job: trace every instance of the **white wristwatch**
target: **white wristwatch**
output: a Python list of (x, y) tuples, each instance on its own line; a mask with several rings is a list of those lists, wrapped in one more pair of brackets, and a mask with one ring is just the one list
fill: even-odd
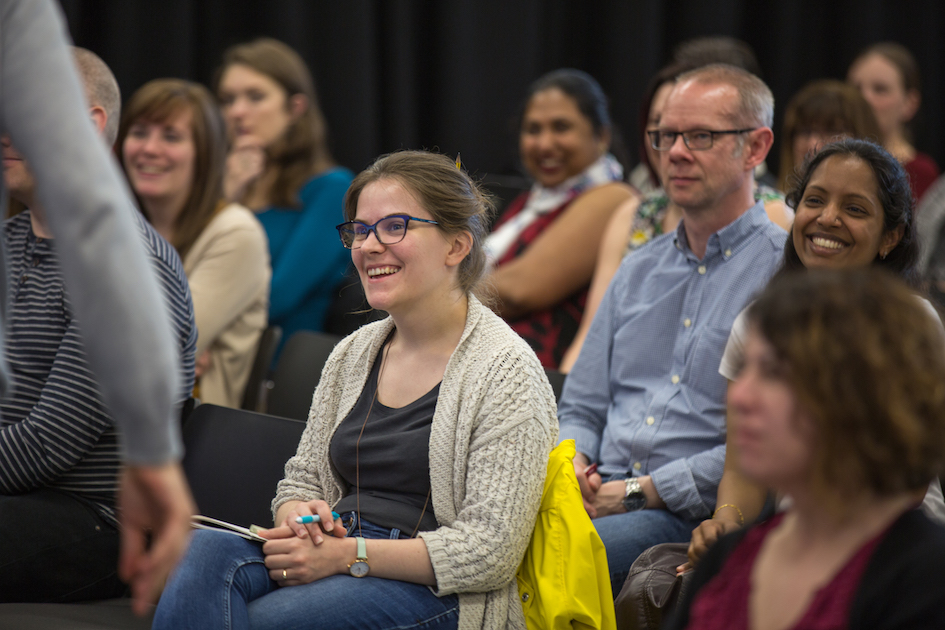
[(356, 561), (348, 565), (350, 575), (360, 578), (368, 575), (369, 569), (368, 559), (366, 553), (366, 543), (364, 537), (357, 537), (355, 538), (357, 546), (356, 557)]

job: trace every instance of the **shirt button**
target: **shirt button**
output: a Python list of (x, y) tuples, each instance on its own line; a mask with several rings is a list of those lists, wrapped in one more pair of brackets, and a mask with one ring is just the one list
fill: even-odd
[(683, 323), (686, 328), (690, 327), (692, 322), (691, 321), (689, 318), (686, 318)]
[(700, 275), (704, 275), (706, 273), (706, 269), (705, 265), (700, 265), (698, 268), (698, 272)]
[(730, 249), (726, 249), (724, 253), (725, 257), (730, 257), (732, 254), (732, 250)]
[(641, 463), (639, 462), (637, 462), (633, 464), (633, 467), (634, 469), (639, 471), (642, 467)]
[(674, 384), (678, 384), (680, 380), (680, 377), (677, 375), (673, 375), (671, 378), (671, 382)]
[(646, 419), (646, 424), (649, 425), (653, 425), (655, 421), (655, 418), (651, 416)]
[(22, 275), (20, 279), (21, 283), (26, 281), (28, 278), (29, 277), (25, 274), (23, 275)]

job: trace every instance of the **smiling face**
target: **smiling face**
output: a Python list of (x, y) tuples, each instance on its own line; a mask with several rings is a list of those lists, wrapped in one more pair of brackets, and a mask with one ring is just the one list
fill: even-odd
[[(446, 295), (456, 288), (456, 266), (460, 261), (450, 261), (451, 242), (437, 226), (410, 220), (404, 240), (391, 245), (382, 245), (372, 231), (358, 249), (352, 250), (352, 260), (358, 271), (367, 300), (373, 308), (389, 312), (396, 317), (410, 310), (434, 307)], [(432, 216), (399, 181), (392, 179), (381, 179), (367, 185), (359, 195), (355, 220), (371, 226), (384, 217), (397, 214), (432, 220)]]
[(793, 244), (803, 265), (808, 268), (848, 268), (870, 265), (878, 255), (891, 251), (901, 238), (901, 232), (884, 232), (884, 211), (879, 197), (875, 175), (867, 163), (854, 156), (833, 155), (827, 158), (816, 168), (798, 204), (792, 231)]
[(525, 168), (543, 187), (554, 187), (583, 172), (608, 149), (609, 138), (597, 136), (590, 121), (584, 116), (573, 99), (558, 88), (551, 88), (535, 93), (531, 98), (525, 111), (520, 132), (520, 152)]
[(918, 107), (918, 94), (906, 91), (903, 78), (898, 68), (882, 54), (874, 53), (861, 58), (850, 68), (848, 79), (861, 93), (873, 110), (881, 132), (885, 138), (896, 132), (915, 115)]
[[(737, 134), (715, 135), (712, 147), (708, 150), (692, 151), (686, 147), (681, 136), (677, 136), (675, 143), (669, 150), (660, 152), (660, 169), (664, 188), (672, 201), (686, 210), (695, 211), (714, 207), (727, 197), (740, 189), (751, 176), (751, 169), (744, 160), (741, 141), (748, 142), (743, 133), (741, 140)], [(738, 92), (734, 86), (723, 83), (701, 83), (687, 81), (676, 86), (668, 96), (659, 125), (661, 131), (684, 132), (696, 130), (716, 131), (751, 126), (736, 123), (731, 113), (737, 110)]]
[(192, 112), (186, 108), (163, 123), (137, 120), (129, 126), (122, 150), (124, 165), (132, 188), (146, 206), (151, 200), (182, 209), (190, 193), (194, 176), (195, 148), (193, 137)]
[(270, 77), (247, 66), (239, 64), (233, 64), (226, 68), (219, 83), (218, 96), (229, 136), (234, 142), (243, 138), (249, 139), (259, 146), (268, 147), (283, 136), (304, 105), (298, 96), (293, 100), (282, 86)]
[(814, 455), (814, 432), (812, 420), (799, 405), (794, 394), (785, 377), (786, 366), (779, 360), (771, 346), (752, 326), (748, 335), (743, 368), (729, 389), (728, 404), (733, 413), (733, 421), (729, 428), (734, 434), (734, 440), (738, 450), (738, 466), (745, 476), (766, 487), (785, 489), (810, 477)]

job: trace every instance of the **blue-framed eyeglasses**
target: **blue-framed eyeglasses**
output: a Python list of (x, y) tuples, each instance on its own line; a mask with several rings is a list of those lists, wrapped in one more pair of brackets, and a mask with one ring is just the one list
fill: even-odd
[(405, 238), (410, 221), (422, 222), (427, 224), (438, 225), (436, 221), (419, 218), (407, 215), (390, 215), (378, 221), (371, 226), (359, 221), (349, 221), (336, 226), (344, 247), (350, 249), (360, 249), (372, 230), (379, 243), (385, 245), (396, 244)]

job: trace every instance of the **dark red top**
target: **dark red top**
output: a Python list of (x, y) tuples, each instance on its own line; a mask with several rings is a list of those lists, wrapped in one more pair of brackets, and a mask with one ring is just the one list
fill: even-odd
[[(537, 310), (514, 319), (508, 320), (509, 325), (526, 341), (530, 344), (544, 367), (550, 369), (557, 369), (564, 354), (575, 337), (582, 317), (589, 288), (589, 284), (557, 303), (545, 309)], [(541, 233), (557, 219), (577, 196), (575, 194), (559, 207), (537, 218), (525, 229), (497, 262), (496, 267), (500, 267), (521, 255)], [(515, 199), (502, 214), (493, 229), (495, 230), (522, 210), (530, 193), (526, 192)]]
[(917, 202), (920, 200), (927, 190), (940, 174), (939, 168), (932, 158), (926, 154), (917, 152), (914, 158), (909, 162), (903, 165), (909, 176), (914, 196)]
[[(690, 620), (686, 630), (749, 630), (749, 599), (751, 587), (751, 573), (762, 544), (769, 533), (781, 522), (783, 515), (779, 514), (751, 530), (732, 552), (719, 573), (697, 595), (690, 609)], [(807, 630), (846, 630), (851, 605), (861, 579), (872, 554), (885, 533), (885, 531), (861, 547), (829, 583), (816, 592), (810, 605), (793, 628)]]

